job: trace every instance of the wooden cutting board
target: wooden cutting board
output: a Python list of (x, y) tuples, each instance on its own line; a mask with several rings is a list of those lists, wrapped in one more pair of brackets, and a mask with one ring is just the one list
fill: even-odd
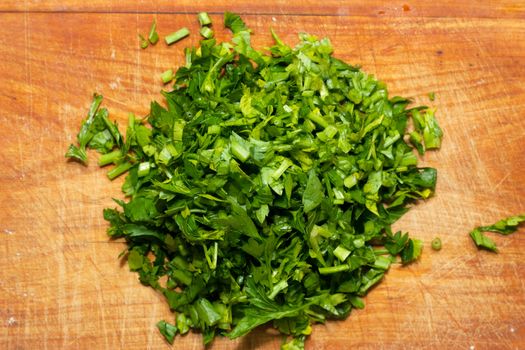
[[(107, 240), (101, 209), (113, 205), (111, 197), (119, 197), (122, 178), (110, 183), (94, 161), (87, 167), (65, 161), (64, 152), (74, 138), (89, 106), (93, 91), (103, 94), (112, 117), (123, 124), (129, 112), (145, 116), (151, 99), (160, 99), (160, 72), (182, 65), (182, 48), (198, 42), (196, 11), (210, 10), (219, 40), (230, 36), (222, 27), (222, 11), (238, 11), (255, 33), (254, 46), (262, 47), (271, 43), (270, 26), (287, 42), (295, 45), (299, 31), (330, 37), (337, 57), (361, 66), (387, 83), (392, 95), (401, 95), (438, 108), (437, 116), (445, 134), (441, 151), (426, 154), (422, 163), (439, 169), (437, 196), (416, 206), (396, 226), (426, 241), (421, 261), (407, 267), (395, 266), (380, 285), (366, 297), (366, 309), (354, 312), (347, 320), (316, 326), (306, 349), (525, 349), (525, 229), (508, 237), (495, 237), (500, 254), (477, 251), (467, 234), (474, 226), (491, 223), (504, 216), (525, 212), (525, 9), (523, 1), (418, 1), (254, 0), (201, 2), (188, 0), (136, 1), (33, 1), (3, 0), (0, 7), (0, 349), (170, 349), (155, 329), (157, 320), (172, 317), (165, 302), (156, 292), (140, 285), (135, 275), (116, 258), (125, 245)], [(278, 349), (281, 339), (266, 327), (238, 340), (217, 339), (210, 349)], [(146, 33), (155, 17), (161, 37), (186, 25), (193, 31), (190, 38), (168, 48), (163, 42), (140, 51), (136, 33)], [(176, 340), (175, 349), (203, 349), (200, 335), (191, 334)], [(434, 236), (441, 236), (444, 248), (439, 252), (431, 251), (429, 243)], [(434, 103), (427, 100), (429, 91), (437, 94)]]

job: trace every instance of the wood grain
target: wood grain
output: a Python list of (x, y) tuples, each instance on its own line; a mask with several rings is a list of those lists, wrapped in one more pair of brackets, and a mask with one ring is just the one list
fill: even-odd
[(452, 17), (475, 18), (525, 18), (525, 4), (520, 1), (507, 1), (489, 0), (481, 1), (429, 0), (407, 1), (373, 0), (362, 1), (358, 0), (274, 0), (270, 2), (246, 0), (228, 1), (224, 0), (214, 1), (209, 1), (204, 5), (200, 1), (188, 0), (141, 0), (135, 1), (109, 0), (93, 0), (88, 2), (80, 0), (71, 0), (66, 3), (62, 0), (45, 0), (35, 1), (3, 0), (0, 6), (0, 11), (69, 12), (140, 13), (170, 13), (174, 14), (195, 13), (202, 11), (213, 13), (221, 13), (225, 11), (232, 11), (243, 14), (290, 15), (357, 16), (390, 17)]
[[(525, 231), (495, 239), (502, 251), (497, 255), (475, 250), (467, 234), (471, 228), (525, 210), (525, 85), (525, 27), (519, 5), (507, 2), (465, 3), (441, 12), (430, 2), (420, 2), (427, 13), (405, 15), (371, 17), (380, 2), (374, 1), (366, 4), (348, 3), (362, 10), (331, 16), (307, 14), (330, 13), (343, 2), (329, 0), (321, 3), (296, 1), (239, 2), (233, 8), (253, 14), (243, 17), (255, 33), (254, 46), (261, 47), (270, 44), (269, 27), (273, 27), (286, 43), (295, 43), (300, 30), (331, 38), (338, 57), (357, 64), (386, 82), (392, 95), (410, 96), (416, 101), (436, 106), (445, 135), (441, 151), (427, 154), (422, 163), (439, 168), (437, 196), (411, 210), (395, 227), (411, 232), (426, 241), (422, 261), (407, 267), (395, 266), (380, 285), (366, 297), (367, 308), (353, 313), (348, 320), (316, 326), (306, 348), (311, 349), (361, 348), (366, 349), (513, 349), (525, 348)], [(63, 155), (87, 110), (92, 92), (102, 93), (113, 118), (123, 124), (129, 112), (146, 115), (150, 99), (159, 99), (161, 71), (182, 64), (182, 47), (198, 43), (197, 35), (169, 48), (162, 43), (143, 51), (138, 48), (136, 33), (146, 31), (155, 16), (161, 36), (186, 25), (196, 34), (196, 17), (186, 14), (144, 14), (140, 11), (177, 11), (173, 2), (90, 2), (71, 1), (68, 6), (51, 1), (21, 3), (7, 0), (0, 7), (0, 123), (0, 349), (169, 349), (153, 326), (160, 319), (171, 315), (160, 295), (138, 283), (137, 277), (116, 259), (125, 245), (107, 240), (101, 210), (112, 205), (111, 197), (120, 197), (120, 180), (109, 182), (94, 163), (87, 167), (65, 161)], [(264, 327), (238, 341), (218, 339), (210, 349), (278, 349), (281, 339)], [(176, 349), (202, 349), (200, 334), (177, 338)], [(228, 39), (219, 14), (212, 15), (219, 40)], [(438, 234), (445, 245), (440, 253), (431, 251), (428, 242)], [(178, 1), (188, 14), (205, 8)], [(225, 10), (224, 1), (205, 5), (217, 12)], [(426, 93), (436, 91), (436, 102), (429, 102)], [(465, 12), (469, 8), (479, 8), (472, 17)]]

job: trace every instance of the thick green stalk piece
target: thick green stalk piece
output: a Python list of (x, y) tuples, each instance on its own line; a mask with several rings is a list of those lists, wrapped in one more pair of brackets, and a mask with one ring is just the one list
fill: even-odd
[(165, 37), (165, 41), (167, 45), (171, 45), (181, 40), (186, 37), (190, 34), (189, 29), (185, 27), (183, 27), (177, 31), (170, 34)]

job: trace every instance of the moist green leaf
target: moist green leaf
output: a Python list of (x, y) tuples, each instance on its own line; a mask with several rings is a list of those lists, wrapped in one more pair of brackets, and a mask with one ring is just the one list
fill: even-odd
[(423, 245), (421, 240), (416, 239), (409, 239), (408, 243), (403, 250), (402, 250), (400, 255), (403, 263), (406, 264), (414, 261), (418, 259), (421, 254)]
[(497, 253), (497, 248), (495, 242), (487, 236), (482, 233), (485, 232), (495, 232), (500, 234), (507, 235), (517, 231), (519, 227), (525, 220), (525, 214), (513, 216), (500, 220), (494, 224), (487, 226), (480, 226), (471, 231), (470, 235), (474, 242), (479, 248), (483, 248)]
[(521, 214), (523, 215), (518, 215), (505, 218), (499, 221), (492, 225), (486, 226), (480, 226), (479, 229), (481, 231), (485, 231), (496, 232), (501, 234), (506, 235), (516, 232), (519, 227), (525, 220), (525, 214)]
[(162, 335), (164, 336), (166, 340), (169, 344), (173, 344), (174, 338), (177, 332), (177, 327), (171, 324), (166, 322), (162, 320), (157, 323), (157, 327)]
[(71, 144), (68, 149), (65, 156), (69, 158), (73, 158), (82, 162), (86, 163), (87, 161), (87, 154), (85, 150), (85, 149), (76, 146)]
[(288, 342), (286, 343), (281, 346), (281, 350), (304, 350), (305, 348), (304, 341), (305, 341), (304, 337), (295, 337)]
[(135, 271), (140, 269), (143, 265), (144, 260), (143, 256), (139, 251), (135, 250), (131, 250), (129, 253), (128, 259), (128, 263), (130, 270)]
[(224, 26), (229, 29), (235, 34), (241, 31), (244, 31), (248, 30), (244, 22), (240, 17), (240, 16), (230, 12), (225, 12), (224, 17)]
[(86, 145), (90, 142), (94, 135), (94, 124), (95, 116), (102, 101), (103, 96), (94, 94), (93, 101), (91, 105), (86, 119), (82, 121), (81, 127), (79, 132), (77, 136), (77, 139), (79, 146), (70, 145), (68, 150), (65, 156), (77, 160), (87, 164)]
[(281, 306), (268, 298), (255, 283), (253, 279), (249, 279), (246, 286), (245, 291), (252, 308), (244, 310), (244, 317), (240, 319), (236, 327), (228, 335), (229, 339), (234, 339), (247, 333), (256, 327), (272, 320), (295, 316), (309, 304), (306, 304), (296, 307), (285, 305)]
[(482, 248), (495, 252), (497, 252), (497, 248), (495, 242), (491, 239), (485, 235), (484, 235), (482, 231), (478, 229), (474, 229), (474, 230), (470, 232), (470, 235), (473, 240), (478, 248)]
[(302, 200), (304, 208), (304, 212), (307, 213), (311, 211), (320, 205), (324, 197), (322, 185), (319, 179), (315, 173), (312, 169), (309, 173), (308, 181), (305, 190), (303, 194)]

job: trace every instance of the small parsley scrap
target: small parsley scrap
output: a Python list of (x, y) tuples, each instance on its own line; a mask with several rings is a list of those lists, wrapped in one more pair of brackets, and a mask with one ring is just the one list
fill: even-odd
[(250, 45), (251, 32), (237, 14), (225, 13), (225, 26), (233, 32), (232, 42), (219, 43), (214, 39), (201, 40), (200, 47), (186, 50), (186, 64), (176, 71), (172, 90), (163, 92), (167, 107), (152, 101), (149, 114), (142, 120), (130, 114), (125, 137), (120, 134), (116, 124), (109, 121), (107, 109), (100, 108), (102, 97), (96, 94), (78, 135), (78, 145), (71, 145), (66, 156), (87, 163), (87, 147), (100, 152), (99, 166), (114, 165), (107, 175), (112, 179), (126, 172), (122, 190), (127, 199), (116, 201), (118, 208), (104, 209), (104, 217), (110, 224), (107, 232), (111, 238), (124, 238), (127, 244), (125, 257), (131, 270), (137, 272), (141, 283), (155, 289), (164, 296), (175, 315), (171, 321), (160, 321), (157, 326), (168, 342), (192, 329), (202, 332), (204, 344), (209, 344), (217, 335), (237, 338), (264, 324), (270, 324), (291, 339), (282, 349), (301, 349), (314, 324), (347, 317), (353, 308), (364, 308), (363, 296), (380, 281), (394, 262), (410, 263), (421, 255), (422, 242), (405, 233), (392, 231), (391, 225), (403, 215), (414, 201), (430, 198), (436, 186), (437, 170), (419, 166), (416, 154), (440, 147), (442, 134), (432, 110), (422, 106), (409, 108), (409, 99), (389, 96), (385, 84), (360, 70), (334, 57), (330, 41), (302, 33), (295, 49), (287, 46), (272, 32), (275, 43), (265, 54)]
[(470, 232), (470, 236), (478, 248), (488, 250), (494, 252), (498, 251), (497, 247), (494, 241), (490, 238), (485, 235), (484, 232), (495, 232), (504, 235), (508, 235), (517, 231), (519, 227), (525, 220), (525, 213), (520, 215), (512, 216), (501, 220), (492, 225), (486, 226), (480, 226), (475, 228), (474, 230)]
[(437, 251), (441, 250), (442, 246), (442, 242), (440, 238), (439, 237), (435, 237), (431, 242), (431, 246), (433, 250)]

